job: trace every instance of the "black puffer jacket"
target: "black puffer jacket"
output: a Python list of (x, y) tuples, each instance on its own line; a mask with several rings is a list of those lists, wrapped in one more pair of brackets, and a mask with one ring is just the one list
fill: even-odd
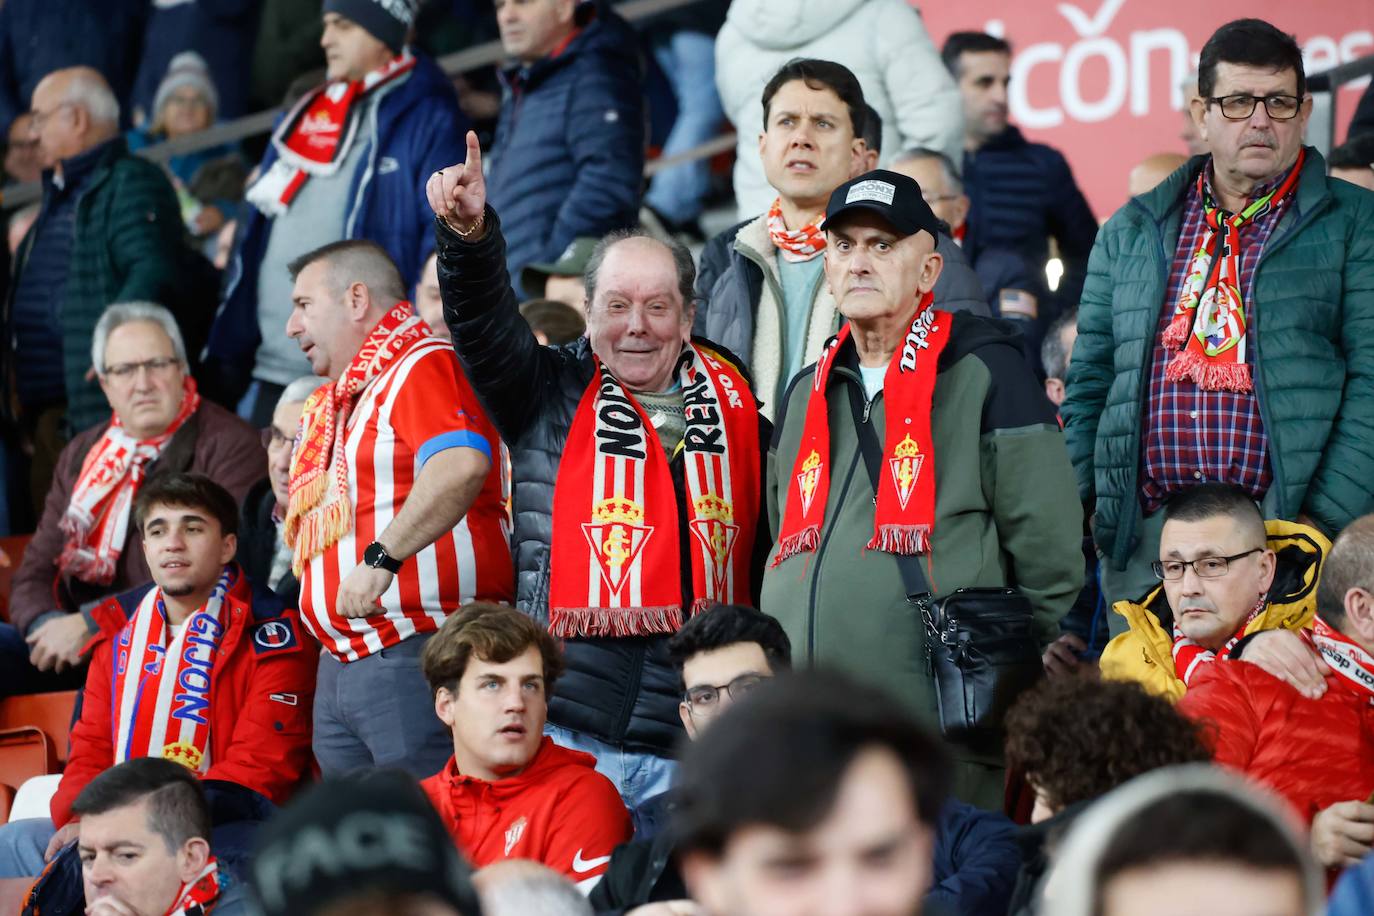
[[(445, 317), (464, 368), (511, 452), (514, 481), (514, 553), (517, 577), (517, 607), (547, 625), (553, 492), (563, 448), (576, 408), (594, 373), (593, 355), (586, 337), (562, 347), (540, 347), (521, 316), (506, 271), (505, 243), (495, 211), (486, 209), (487, 234), (477, 242), (466, 243), (440, 223), (436, 229), (439, 283), (443, 296)], [(667, 636), (637, 638), (578, 638), (565, 641), (566, 673), (559, 681), (549, 707), (550, 722), (616, 745), (669, 757), (682, 733), (677, 711), (680, 688), (666, 651)], [(766, 522), (761, 516), (754, 550), (755, 598), (768, 545)], [(683, 463), (677, 458), (670, 465), (679, 506), (685, 505)], [(685, 515), (680, 513), (683, 570), (690, 565)], [(771, 439), (771, 426), (760, 416), (760, 453)], [(690, 577), (684, 577), (684, 606), (690, 606)], [(738, 365), (731, 353), (721, 354)]]

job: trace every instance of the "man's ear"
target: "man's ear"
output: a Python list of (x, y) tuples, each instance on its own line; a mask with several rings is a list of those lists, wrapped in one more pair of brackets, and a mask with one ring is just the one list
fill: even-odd
[(1206, 121), (1207, 102), (1199, 97), (1195, 97), (1190, 100), (1190, 114), (1202, 140), (1206, 141), (1208, 139), (1205, 121)]
[(936, 251), (932, 251), (926, 258), (919, 282), (919, 286), (922, 293), (929, 291), (934, 287), (942, 271), (943, 265), (943, 256)]
[(863, 139), (856, 137), (851, 143), (851, 163), (849, 177), (851, 179), (859, 176), (869, 171), (867, 164), (868, 147)]
[(448, 687), (441, 687), (435, 692), (434, 705), (436, 715), (448, 728), (453, 729), (455, 719), (453, 707), (456, 698)]
[(183, 884), (188, 884), (195, 880), (204, 869), (210, 857), (210, 847), (205, 838), (196, 837), (187, 840), (182, 846), (177, 855), (177, 866), (180, 879)]
[(697, 740), (696, 727), (690, 712), (690, 708), (686, 702), (680, 702), (678, 708), (680, 719), (690, 740)]
[(1344, 610), (1349, 627), (1358, 641), (1366, 645), (1374, 644), (1374, 594), (1360, 587), (1355, 587), (1348, 590), (1344, 597)]
[(234, 557), (237, 551), (237, 535), (232, 533), (225, 535), (222, 539), (222, 544), (220, 556), (220, 565), (228, 564)]
[(954, 202), (954, 206), (956, 211), (956, 219), (953, 225), (950, 227), (952, 231), (965, 223), (972, 203), (966, 194), (959, 194)]
[(1276, 555), (1274, 551), (1267, 549), (1260, 553), (1260, 580), (1261, 596), (1268, 595), (1276, 574)]
[(684, 882), (691, 898), (701, 904), (706, 912), (714, 914), (728, 913), (725, 903), (722, 872), (723, 866), (719, 858), (700, 851), (690, 851), (681, 856), (679, 866)]
[(345, 292), (345, 304), (349, 311), (350, 317), (356, 321), (361, 321), (366, 317), (371, 308), (372, 302), (370, 291), (366, 284), (360, 281), (350, 283)]

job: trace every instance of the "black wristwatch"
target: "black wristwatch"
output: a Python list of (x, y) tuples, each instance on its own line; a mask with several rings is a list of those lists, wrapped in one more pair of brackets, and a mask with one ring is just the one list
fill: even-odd
[(368, 566), (375, 569), (382, 569), (394, 574), (400, 571), (403, 562), (390, 556), (383, 545), (375, 540), (364, 549), (363, 562)]

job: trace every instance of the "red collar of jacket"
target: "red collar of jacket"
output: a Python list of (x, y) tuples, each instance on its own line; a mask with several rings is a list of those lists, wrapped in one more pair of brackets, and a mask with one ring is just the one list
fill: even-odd
[(482, 796), (500, 801), (520, 795), (532, 788), (549, 784), (549, 774), (567, 767), (582, 767), (595, 770), (596, 759), (593, 755), (559, 746), (547, 735), (541, 739), (540, 746), (526, 768), (517, 774), (495, 780), (487, 780), (458, 773), (455, 757), (451, 757), (440, 774), (444, 786), (452, 796), (465, 795)]

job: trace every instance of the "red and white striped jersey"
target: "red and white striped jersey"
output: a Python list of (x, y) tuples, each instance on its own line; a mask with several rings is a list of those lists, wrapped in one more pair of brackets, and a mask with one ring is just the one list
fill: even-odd
[[(391, 646), (415, 634), (435, 631), (452, 612), (475, 599), (510, 603), (514, 595), (509, 524), (504, 500), (506, 464), (502, 459), (498, 436), (467, 380), (449, 343), (429, 336), (415, 342), (363, 390), (344, 430), (350, 498), (354, 507), (355, 527), (333, 546), (311, 560), (303, 571), (300, 604), (303, 621), (328, 652), (346, 664)], [(455, 528), (405, 561), (381, 600), (384, 611), (362, 619), (346, 619), (334, 611), (339, 584), (362, 561), (364, 552), (401, 509), (422, 466), (434, 454), (454, 446), (482, 450), (491, 460), (491, 469), (476, 501)]]

